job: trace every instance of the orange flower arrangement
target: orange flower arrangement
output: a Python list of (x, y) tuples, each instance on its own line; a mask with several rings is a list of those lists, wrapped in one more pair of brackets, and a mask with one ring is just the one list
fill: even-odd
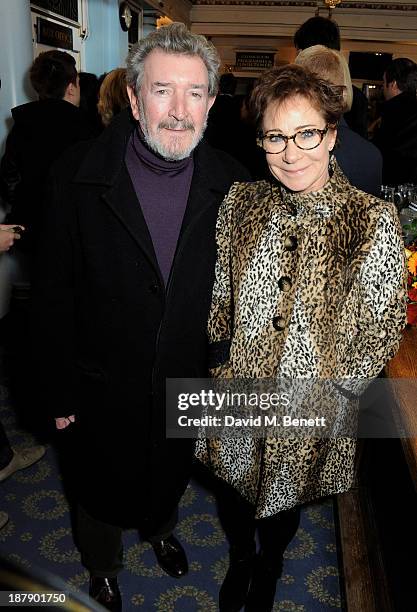
[(408, 325), (417, 325), (417, 241), (412, 244), (408, 245), (405, 250), (407, 260), (408, 276), (408, 281), (407, 318)]

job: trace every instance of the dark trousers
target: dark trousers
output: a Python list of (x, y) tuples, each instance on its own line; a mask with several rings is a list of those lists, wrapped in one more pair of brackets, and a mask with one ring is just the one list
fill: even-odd
[(278, 556), (283, 553), (297, 532), (300, 520), (300, 507), (282, 511), (270, 517), (255, 520), (255, 511), (254, 506), (242, 497), (236, 490), (225, 483), (221, 483), (218, 496), (219, 517), (221, 521), (230, 545), (244, 552), (251, 549), (253, 545), (256, 531), (258, 532), (260, 547), (263, 554), (273, 563)]
[[(89, 515), (83, 507), (78, 504), (76, 522), (76, 534), (77, 544), (80, 550), (82, 563), (89, 571), (91, 575), (101, 577), (115, 577), (123, 567), (122, 528), (96, 519)], [(151, 535), (146, 538), (152, 543), (168, 537), (174, 529), (178, 518), (178, 509), (176, 508), (170, 518)]]
[(13, 451), (11, 447), (5, 431), (1, 423), (0, 424), (0, 470), (4, 469), (11, 461), (13, 457)]

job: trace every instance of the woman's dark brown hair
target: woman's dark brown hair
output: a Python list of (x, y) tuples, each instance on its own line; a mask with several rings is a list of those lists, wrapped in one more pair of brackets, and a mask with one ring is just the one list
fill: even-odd
[(334, 87), (329, 83), (321, 79), (304, 67), (292, 64), (266, 71), (259, 79), (252, 92), (250, 99), (250, 113), (258, 130), (262, 127), (262, 120), (268, 106), (272, 103), (280, 104), (296, 96), (300, 96), (308, 99), (313, 107), (324, 117), (326, 124), (333, 126), (337, 124), (344, 112), (345, 104), (340, 87)]

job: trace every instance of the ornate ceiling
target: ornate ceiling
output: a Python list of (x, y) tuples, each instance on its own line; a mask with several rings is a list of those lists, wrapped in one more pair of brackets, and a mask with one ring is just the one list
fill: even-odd
[[(233, 0), (191, 0), (193, 5), (217, 6), (250, 6), (259, 7), (266, 6), (299, 7), (314, 7), (312, 8), (327, 6), (324, 0)], [(342, 0), (339, 6), (348, 9), (388, 10), (412, 11), (417, 12), (417, 3), (391, 2), (353, 2)]]

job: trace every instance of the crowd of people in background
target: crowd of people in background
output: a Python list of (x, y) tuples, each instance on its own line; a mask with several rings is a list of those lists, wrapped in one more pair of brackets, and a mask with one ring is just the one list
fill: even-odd
[[(174, 534), (178, 503), (191, 475), (192, 441), (164, 439), (165, 378), (207, 377), (210, 362), (212, 377), (299, 375), (369, 378), (376, 375), (397, 346), (404, 321), (402, 243), (394, 206), (377, 201), (382, 184), (417, 183), (417, 64), (403, 57), (388, 64), (383, 77), (384, 106), (371, 143), (368, 138), (367, 99), (351, 80), (336, 22), (315, 16), (296, 30), (293, 42), (298, 54), (294, 64), (265, 72), (246, 93), (237, 94), (238, 79), (230, 72), (218, 77), (219, 57), (211, 42), (188, 31), (182, 23), (165, 26), (138, 43), (129, 54), (127, 69), (118, 67), (102, 76), (77, 72), (74, 57), (57, 49), (38, 55), (30, 69), (30, 79), (39, 99), (12, 109), (13, 122), (0, 167), (0, 194), (9, 212), (0, 228), (0, 252), (11, 250), (16, 261), (15, 282), (31, 296), (31, 303), (11, 329), (28, 329), (19, 350), (30, 356), (29, 337), (36, 346), (37, 358), (49, 377), (17, 355), (16, 402), (30, 376), (37, 375), (45, 413), (53, 420), (69, 454), (70, 480), (77, 512), (77, 542), (90, 577), (90, 595), (110, 610), (122, 609), (117, 576), (122, 567), (121, 529), (138, 526), (151, 542), (159, 564), (170, 576), (181, 577), (189, 571), (185, 553)], [(196, 456), (222, 480), (220, 499), (230, 547), (230, 565), (220, 592), (220, 610), (272, 611), (277, 580), (281, 576), (284, 551), (298, 527), (299, 503), (350, 488), (352, 480), (355, 446), (344, 441), (318, 449), (308, 441), (294, 446), (221, 445), (207, 440)], [(46, 450), (41, 446), (14, 454), (0, 425), (0, 480), (38, 460)], [(345, 284), (346, 262), (336, 265), (320, 252), (321, 228), (327, 218), (332, 225), (332, 248), (340, 253), (352, 234), (361, 237), (348, 256), (356, 280)], [(307, 239), (320, 261), (315, 308), (305, 298), (314, 282), (297, 273), (298, 256), (302, 262)], [(335, 327), (334, 304), (323, 289), (331, 272), (339, 274), (341, 290), (332, 296), (343, 305)], [(287, 474), (273, 472), (279, 454), (297, 461)], [(382, 297), (371, 282), (364, 289), (364, 266), (387, 288)], [(262, 481), (239, 478), (236, 473), (262, 464)], [(338, 388), (340, 402), (354, 401), (359, 389)], [(247, 248), (265, 223), (268, 244)], [(300, 330), (307, 329), (324, 351), (316, 355)], [(313, 471), (306, 457), (314, 453), (327, 468)], [(272, 303), (265, 306), (262, 287), (276, 287)], [(253, 276), (241, 275), (239, 260), (246, 259)], [(247, 205), (262, 199), (269, 214)], [(266, 325), (258, 303), (273, 313)], [(256, 553), (255, 528), (259, 530), (261, 550)], [(391, 245), (389, 265), (382, 243)], [(235, 227), (236, 213), (248, 222)], [(354, 351), (347, 341), (357, 333)], [(359, 219), (355, 206), (368, 213)], [(0, 511), (0, 528), (8, 520)], [(310, 168), (305, 178), (303, 162)]]
[[(380, 195), (380, 184), (396, 186), (405, 183), (417, 183), (417, 102), (416, 98), (417, 84), (417, 64), (408, 58), (398, 58), (391, 61), (384, 72), (380, 104), (380, 116), (377, 121), (369, 122), (369, 101), (361, 90), (352, 83), (347, 63), (339, 68), (338, 83), (349, 91), (347, 108), (339, 125), (339, 140), (335, 154), (344, 171), (352, 183), (369, 193)], [(254, 179), (268, 176), (268, 169), (264, 158), (254, 144), (256, 136), (255, 129), (248, 116), (246, 106), (253, 84), (245, 94), (236, 95), (238, 80), (232, 73), (225, 73), (220, 80), (219, 94), (209, 115), (206, 139), (214, 146), (228, 152), (249, 168)], [(310, 19), (300, 26), (294, 36), (294, 45), (298, 54), (295, 63), (300, 63), (304, 51), (318, 44), (340, 54), (339, 63), (343, 64), (347, 61), (340, 52), (341, 40), (339, 27), (334, 21), (318, 16)], [(327, 67), (324, 75), (331, 73), (332, 68)], [(327, 63), (323, 60), (315, 59), (316, 63)]]

